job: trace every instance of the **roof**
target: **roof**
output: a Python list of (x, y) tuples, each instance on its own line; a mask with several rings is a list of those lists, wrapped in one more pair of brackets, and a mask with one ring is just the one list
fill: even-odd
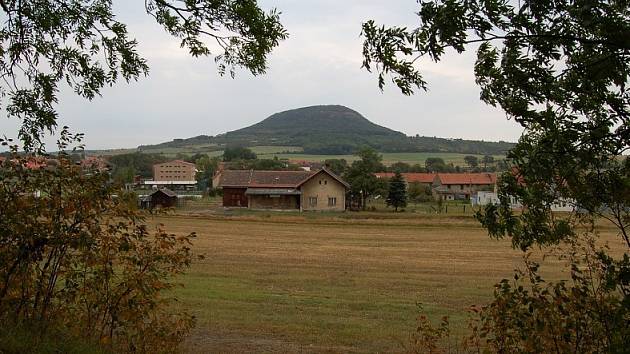
[(314, 171), (312, 175), (310, 176), (305, 180), (300, 183), (300, 185), (307, 182), (309, 180), (318, 174), (322, 172), (323, 172), (327, 174), (331, 177), (336, 180), (347, 188), (350, 188), (350, 185), (342, 179), (337, 175), (325, 167), (317, 171)]
[[(435, 178), (437, 174), (433, 173), (401, 173), (406, 182), (411, 183), (415, 182), (424, 183), (428, 183), (426, 184), (432, 183)], [(390, 178), (394, 176), (394, 173), (388, 172), (381, 173), (377, 173), (374, 175), (378, 178)]]
[(300, 195), (301, 193), (299, 190), (291, 188), (248, 188), (245, 193), (247, 195)]
[(169, 197), (177, 197), (177, 194), (169, 189), (165, 188), (161, 189), (159, 189), (150, 194), (150, 196), (152, 196), (160, 192), (161, 192)]
[(350, 186), (338, 176), (325, 168), (317, 171), (267, 171), (245, 170), (224, 170), (221, 176), (219, 185), (222, 187), (261, 188), (297, 188), (318, 174), (322, 172), (326, 173), (348, 188)]
[(223, 187), (243, 187), (266, 188), (296, 188), (303, 181), (316, 172), (309, 171), (266, 171), (244, 170), (225, 170), (221, 177), (220, 185)]
[(173, 161), (169, 161), (161, 163), (154, 164), (154, 166), (158, 166), (166, 164), (178, 163), (188, 165), (195, 167), (197, 166), (193, 163), (187, 162), (188, 161), (178, 160), (171, 160)]
[(438, 178), (441, 184), (446, 185), (456, 184), (471, 185), (491, 185), (496, 183), (496, 173), (438, 173)]
[(147, 181), (142, 181), (142, 184), (149, 185), (195, 185), (199, 182), (195, 181), (165, 181), (145, 180)]

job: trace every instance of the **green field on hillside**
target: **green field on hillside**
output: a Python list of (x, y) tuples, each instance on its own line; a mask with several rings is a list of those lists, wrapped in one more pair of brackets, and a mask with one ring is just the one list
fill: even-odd
[[(323, 155), (301, 154), (302, 148), (295, 146), (254, 146), (249, 149), (256, 153), (259, 159), (273, 159), (277, 157), (278, 159), (299, 160), (318, 162), (328, 159), (344, 159), (349, 162), (356, 160), (358, 156), (352, 155)], [(390, 165), (396, 162), (404, 162), (412, 165), (417, 164), (423, 165), (426, 159), (432, 157), (441, 158), (447, 163), (453, 163), (453, 165), (465, 166), (464, 157), (468, 155), (477, 156), (481, 161), (482, 155), (436, 152), (413, 152), (409, 153), (382, 153), (384, 164)], [(154, 149), (145, 149), (141, 152), (161, 154), (173, 158), (179, 154), (191, 155), (197, 153), (206, 153), (211, 157), (222, 156), (223, 150), (213, 150), (217, 146), (189, 146), (187, 147), (170, 147)], [(127, 153), (139, 151), (131, 149), (122, 150), (104, 150), (99, 152), (99, 155), (114, 155), (120, 153)], [(494, 160), (505, 159), (504, 155), (494, 155)]]
[[(430, 157), (441, 158), (447, 163), (452, 163), (455, 165), (465, 166), (464, 157), (470, 154), (449, 153), (431, 152), (419, 152), (415, 153), (382, 153), (384, 165), (390, 165), (396, 162), (404, 162), (410, 164), (417, 164), (424, 165), (425, 160)], [(354, 155), (321, 155), (299, 154), (273, 153), (266, 154), (259, 154), (259, 158), (272, 158), (277, 157), (280, 159), (299, 160), (312, 161), (323, 161), (327, 159), (344, 159), (350, 162), (357, 160), (359, 158)], [(502, 155), (494, 155), (495, 160), (506, 158)], [(481, 159), (484, 155), (473, 155)]]

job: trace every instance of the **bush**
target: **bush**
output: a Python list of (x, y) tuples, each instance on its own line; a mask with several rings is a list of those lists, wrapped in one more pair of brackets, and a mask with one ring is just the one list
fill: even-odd
[(32, 157), (14, 155), (0, 167), (0, 292), (0, 319), (3, 323), (28, 328), (47, 328), (48, 324), (70, 335), (101, 343), (117, 351), (147, 352), (173, 350), (193, 326), (194, 320), (188, 313), (170, 311), (171, 300), (164, 292), (177, 285), (170, 279), (185, 270), (192, 261), (191, 244), (194, 234), (178, 236), (166, 233), (160, 226), (152, 233), (144, 223), (144, 216), (123, 195), (117, 199), (111, 196), (122, 192), (108, 183), (108, 176), (101, 173), (84, 173), (62, 154), (58, 156), (54, 167), (32, 168)]

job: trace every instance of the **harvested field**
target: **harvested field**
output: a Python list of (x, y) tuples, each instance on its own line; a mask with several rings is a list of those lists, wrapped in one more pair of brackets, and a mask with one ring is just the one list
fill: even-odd
[[(356, 214), (362, 218), (325, 216), (314, 217), (277, 214), (230, 216), (170, 216), (151, 219), (165, 224), (168, 231), (177, 233), (198, 232), (194, 250), (207, 256), (204, 260), (196, 261), (189, 273), (182, 278), (185, 288), (176, 290), (183, 306), (198, 317), (198, 325), (185, 347), (190, 352), (400, 352), (414, 327), (417, 303), (422, 303), (426, 313), (436, 320), (443, 315), (450, 315), (456, 331), (465, 325), (466, 311), (469, 305), (487, 303), (492, 293), (492, 285), (502, 278), (511, 277), (513, 269), (521, 264), (521, 253), (512, 249), (508, 240), (492, 241), (471, 217), (450, 218), (438, 217), (369, 218), (368, 214)], [(559, 262), (546, 261), (545, 275), (553, 279), (561, 276)], [(614, 248), (618, 241), (610, 230), (603, 230), (603, 238)]]

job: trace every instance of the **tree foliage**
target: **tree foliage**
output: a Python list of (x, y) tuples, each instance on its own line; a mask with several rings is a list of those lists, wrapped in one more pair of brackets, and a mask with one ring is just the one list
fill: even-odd
[(430, 185), (421, 183), (416, 181), (409, 183), (408, 188), (408, 194), (409, 200), (417, 203), (420, 202), (424, 202), (433, 201), (434, 199), (432, 194), (432, 190)]
[(254, 160), (258, 157), (253, 151), (248, 148), (244, 147), (236, 146), (238, 147), (226, 147), (223, 153), (223, 161), (227, 162), (241, 160)]
[[(17, 154), (18, 146), (11, 146), (12, 153), (0, 168), (0, 317), (4, 324), (40, 329), (43, 337), (48, 328), (56, 327), (76, 338), (92, 339), (110, 347), (113, 352), (172, 352), (190, 330), (194, 319), (181, 309), (175, 312), (169, 305), (168, 290), (176, 286), (171, 279), (189, 267), (191, 260), (190, 242), (195, 235), (175, 235), (166, 233), (160, 226), (152, 233), (135, 207), (136, 201), (110, 183), (107, 174), (77, 168), (63, 151), (75, 141), (66, 128), (61, 131), (60, 153), (51, 165), (42, 165), (40, 161), (46, 158), (43, 137), (56, 132), (58, 92), (66, 85), (79, 96), (90, 100), (101, 94), (103, 87), (112, 85), (120, 80), (131, 81), (148, 74), (149, 67), (137, 50), (137, 42), (113, 13), (111, 0), (66, 0), (44, 1), (0, 0), (0, 10), (3, 20), (0, 30), (0, 101), (8, 116), (21, 120), (18, 136), (25, 154)], [(214, 56), (220, 75), (228, 72), (233, 76), (236, 68), (242, 67), (257, 75), (265, 72), (267, 56), (287, 35), (275, 10), (265, 13), (254, 0), (146, 0), (146, 12), (195, 56)], [(147, 168), (146, 158), (131, 154), (129, 159), (119, 158), (122, 179), (126, 180)], [(206, 39), (214, 40), (220, 49), (212, 54)]]
[[(43, 134), (56, 130), (58, 117), (55, 107), (60, 86), (66, 84), (78, 95), (88, 99), (98, 96), (105, 85), (111, 86), (120, 79), (131, 81), (148, 74), (148, 66), (137, 50), (137, 43), (128, 32), (126, 25), (117, 20), (110, 0), (91, 1), (83, 0), (35, 1), (1, 0), (0, 7), (4, 20), (0, 32), (0, 75), (4, 80), (0, 81), (0, 92), (7, 115), (22, 120), (19, 137), (26, 149), (43, 149), (42, 140)], [(274, 9), (269, 14), (261, 10), (255, 0), (205, 0), (189, 1), (167, 0), (147, 0), (145, 4), (147, 13), (168, 32), (181, 40), (181, 45), (187, 48), (193, 56), (212, 54), (204, 39), (214, 39), (221, 49), (215, 56), (221, 74), (228, 71), (233, 75), (235, 67), (244, 67), (255, 75), (265, 72), (267, 54), (287, 36)]]
[(379, 85), (384, 86), (384, 76), (391, 74), (394, 82), (406, 93), (411, 93), (414, 87), (427, 88), (412, 58), (425, 56), (438, 61), (448, 48), (462, 52), (477, 44), (476, 79), (481, 88), (481, 99), (489, 104), (499, 106), (525, 128), (525, 132), (509, 156), (516, 170), (503, 176), (501, 190), (503, 201), (511, 195), (520, 198), (526, 208), (522, 214), (514, 216), (509, 208), (490, 209), (484, 218), (492, 234), (496, 236), (511, 235), (516, 246), (526, 248), (535, 243), (550, 244), (570, 236), (571, 232), (566, 220), (557, 220), (550, 212), (550, 202), (559, 198), (572, 200), (576, 206), (591, 215), (607, 218), (617, 226), (623, 239), (630, 245), (627, 229), (630, 193), (629, 172), (630, 164), (623, 153), (628, 151), (630, 138), (630, 96), (626, 87), (630, 65), (630, 33), (629, 8), (626, 2), (593, 1), (523, 2), (515, 4), (498, 0), (480, 0), (465, 2), (422, 2), (418, 13), (421, 25), (416, 29), (378, 27), (371, 21), (363, 24), (364, 44), (364, 65), (369, 69), (376, 67), (379, 71)]
[(374, 173), (385, 170), (382, 161), (382, 156), (378, 154), (375, 150), (369, 148), (365, 148), (356, 154), (360, 159), (353, 162), (345, 175), (345, 179), (350, 185), (350, 195), (352, 199), (358, 201), (361, 208), (366, 209), (366, 200), (377, 192), (383, 190), (384, 185), (384, 181), (377, 179)]
[(339, 176), (343, 176), (345, 174), (349, 167), (347, 161), (344, 159), (327, 159), (324, 161), (324, 165), (331, 171)]
[(477, 167), (479, 162), (477, 157), (475, 156), (468, 155), (464, 157), (464, 159), (465, 163), (471, 168), (473, 169)]
[(395, 208), (395, 211), (398, 211), (398, 208), (403, 208), (407, 206), (407, 190), (405, 181), (401, 173), (397, 171), (393, 177), (389, 179), (388, 184), (388, 194), (386, 200), (387, 206), (391, 206)]
[[(532, 1), (475, 0), (471, 1), (422, 1), (418, 13), (420, 24), (416, 29), (379, 27), (372, 20), (363, 25), (364, 45), (364, 67), (378, 70), (379, 86), (384, 87), (388, 75), (405, 95), (427, 87), (421, 72), (419, 57), (439, 61), (447, 51), (476, 50), (475, 76), (484, 102), (499, 107), (524, 128), (524, 133), (507, 156), (512, 168), (501, 176), (499, 187), (500, 205), (488, 207), (476, 215), (494, 238), (511, 237), (514, 246), (525, 251), (535, 245), (548, 246), (575, 239), (579, 229), (594, 233), (594, 225), (602, 218), (611, 223), (626, 246), (623, 259), (613, 259), (601, 253), (601, 266), (615, 271), (605, 272), (607, 286), (614, 290), (606, 291), (601, 303), (592, 303), (601, 295), (582, 291), (582, 287), (549, 289), (541, 296), (549, 303), (536, 322), (507, 322), (510, 315), (497, 312), (492, 327), (531, 332), (533, 336), (547, 334), (534, 331), (530, 326), (552, 330), (552, 326), (576, 326), (576, 331), (588, 334), (588, 326), (607, 326), (606, 318), (570, 320), (573, 315), (561, 309), (570, 309), (573, 294), (583, 301), (579, 306), (604, 307), (608, 314), (628, 313), (627, 276), (630, 272), (627, 257), (630, 245), (630, 161), (626, 155), (630, 145), (630, 95), (627, 88), (630, 69), (630, 5), (625, 1)], [(495, 301), (509, 301), (522, 310), (534, 311), (535, 301), (518, 289), (495, 294)], [(613, 341), (596, 343), (591, 348), (618, 350), (618, 343), (627, 343), (628, 333), (618, 326), (611, 327), (608, 335), (619, 337)], [(576, 208), (569, 217), (560, 217), (551, 211), (551, 206), (560, 199)], [(518, 342), (504, 350), (538, 351), (524, 342)], [(523, 212), (515, 213), (509, 205), (513, 197), (523, 204)]]
[(107, 158), (112, 167), (112, 176), (116, 179), (123, 182), (129, 183), (133, 182), (133, 178), (137, 175), (143, 178), (153, 178), (153, 165), (159, 163), (165, 162), (169, 160), (167, 157), (159, 154), (152, 154), (137, 152), (133, 153), (119, 154)]
[(13, 326), (33, 326), (45, 334), (47, 327), (55, 328), (76, 337), (86, 338), (110, 347), (116, 351), (154, 352), (177, 347), (193, 324), (193, 318), (185, 312), (173, 310), (167, 291), (176, 285), (171, 278), (187, 269), (192, 261), (191, 242), (195, 235), (175, 235), (166, 233), (161, 226), (152, 231), (144, 222), (144, 216), (135, 210), (136, 199), (129, 198), (108, 181), (109, 175), (97, 171), (85, 171), (77, 167), (62, 153), (53, 160), (54, 164), (33, 164), (33, 157), (14, 154), (0, 166), (0, 313), (0, 320)]

